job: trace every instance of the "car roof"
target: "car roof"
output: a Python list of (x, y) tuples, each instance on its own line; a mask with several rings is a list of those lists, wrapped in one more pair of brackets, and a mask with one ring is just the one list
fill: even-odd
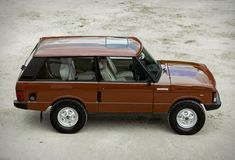
[(40, 40), (37, 46), (37, 49), (35, 50), (34, 57), (56, 57), (77, 56), (129, 56), (133, 57), (139, 55), (142, 49), (142, 45), (139, 39), (135, 37), (127, 37), (105, 36), (59, 36), (57, 37), (44, 37), (40, 38)]

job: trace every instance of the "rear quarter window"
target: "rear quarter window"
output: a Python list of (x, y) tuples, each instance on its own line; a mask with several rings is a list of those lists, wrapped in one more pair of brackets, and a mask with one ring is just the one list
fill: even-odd
[(39, 72), (37, 76), (37, 80), (41, 80), (70, 81), (96, 81), (97, 77), (96, 79), (95, 61), (94, 57), (50, 57), (52, 58), (47, 58), (47, 59)]
[(44, 63), (46, 59), (41, 57), (36, 57), (32, 58), (30, 62), (28, 64), (26, 68), (21, 75), (19, 79), (21, 81), (28, 81), (35, 80), (37, 75)]

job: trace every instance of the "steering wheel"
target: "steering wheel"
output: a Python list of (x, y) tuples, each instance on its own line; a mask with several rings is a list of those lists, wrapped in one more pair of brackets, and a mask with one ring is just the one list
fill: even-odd
[(142, 60), (145, 58), (145, 54), (143, 52), (139, 55), (139, 59)]

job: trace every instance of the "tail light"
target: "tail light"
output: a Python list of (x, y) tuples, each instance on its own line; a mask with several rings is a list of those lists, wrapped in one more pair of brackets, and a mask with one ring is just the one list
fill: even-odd
[(24, 99), (23, 91), (21, 91), (17, 90), (16, 92), (16, 96), (18, 101), (23, 101)]

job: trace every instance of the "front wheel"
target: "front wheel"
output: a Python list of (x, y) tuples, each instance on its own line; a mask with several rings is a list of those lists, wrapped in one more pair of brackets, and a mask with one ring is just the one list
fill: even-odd
[(176, 132), (183, 135), (191, 135), (197, 133), (203, 126), (205, 122), (205, 113), (201, 105), (198, 103), (194, 101), (188, 100), (184, 100), (186, 101), (181, 101), (175, 104), (169, 114), (169, 122), (172, 129)]
[(58, 131), (62, 133), (74, 133), (80, 130), (85, 124), (87, 120), (87, 113), (82, 104), (74, 100), (67, 99), (65, 100), (61, 100), (55, 103), (52, 107), (51, 113), (50, 114), (50, 118), (52, 126)]

